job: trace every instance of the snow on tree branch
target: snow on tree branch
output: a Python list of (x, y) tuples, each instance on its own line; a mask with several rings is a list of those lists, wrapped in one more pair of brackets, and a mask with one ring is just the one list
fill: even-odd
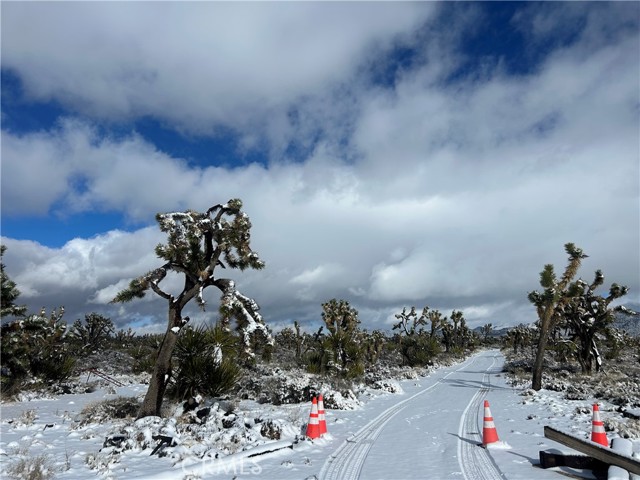
[(229, 330), (231, 317), (236, 319), (236, 330), (241, 335), (244, 346), (244, 353), (250, 357), (254, 357), (254, 353), (251, 348), (251, 335), (259, 330), (264, 336), (269, 344), (273, 344), (273, 340), (259, 312), (259, 306), (254, 300), (242, 294), (235, 288), (235, 284), (232, 280), (224, 279), (220, 279), (215, 283), (222, 291), (220, 310), (222, 318), (222, 324), (225, 329)]

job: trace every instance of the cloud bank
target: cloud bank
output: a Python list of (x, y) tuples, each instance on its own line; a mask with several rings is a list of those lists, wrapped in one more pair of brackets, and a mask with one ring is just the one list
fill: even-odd
[[(588, 279), (602, 267), (608, 284), (614, 281), (631, 287), (627, 301), (640, 302), (639, 39), (635, 4), (578, 4), (526, 5), (509, 19), (511, 28), (525, 37), (530, 69), (515, 74), (500, 56), (475, 59), (471, 69), (462, 40), (487, 16), (480, 6), (454, 7), (431, 3), (373, 4), (257, 3), (23, 4), (3, 6), (2, 65), (20, 77), (28, 102), (57, 101), (67, 112), (51, 129), (28, 131), (2, 130), (2, 217), (114, 212), (147, 228), (97, 231), (94, 237), (73, 239), (60, 248), (4, 237), (6, 269), (33, 310), (64, 305), (72, 320), (92, 311), (104, 311), (118, 324), (151, 330), (164, 328), (164, 301), (152, 298), (118, 307), (107, 303), (128, 280), (158, 266), (152, 248), (164, 239), (152, 222), (156, 212), (205, 208), (240, 196), (253, 223), (252, 245), (267, 263), (265, 271), (233, 273), (242, 289), (261, 304), (266, 321), (274, 325), (320, 321), (320, 304), (334, 297), (348, 299), (359, 309), (365, 328), (386, 328), (403, 306), (462, 309), (472, 325), (532, 322), (536, 314), (525, 298), (528, 291), (538, 288), (538, 274), (546, 262), (564, 268), (564, 242), (574, 242), (590, 254), (579, 274)], [(108, 126), (150, 116), (189, 137), (235, 131), (238, 151), (265, 150), (268, 162), (234, 165), (200, 165), (160, 149), (133, 128), (123, 135), (109, 135)], [(411, 49), (411, 62), (398, 66), (399, 49)], [(215, 308), (206, 314), (192, 312), (192, 318), (215, 319)], [(383, 82), (374, 80), (384, 65), (391, 65)], [(210, 304), (214, 305), (219, 292), (211, 292)]]

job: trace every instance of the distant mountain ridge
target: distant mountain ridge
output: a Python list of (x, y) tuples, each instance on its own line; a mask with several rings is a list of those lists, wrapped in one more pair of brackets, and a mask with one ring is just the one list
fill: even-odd
[[(614, 312), (615, 318), (613, 325), (614, 327), (624, 331), (633, 336), (640, 336), (640, 304), (636, 303), (629, 303), (623, 306), (629, 311), (638, 313), (638, 315), (633, 315), (622, 312)], [(516, 327), (515, 324), (514, 326), (510, 326), (493, 329), (489, 334), (489, 337), (498, 338), (507, 335), (509, 331)], [(480, 335), (482, 334), (480, 325), (472, 330)]]
[(624, 312), (615, 312), (615, 319), (613, 325), (617, 328), (625, 331), (633, 336), (640, 336), (640, 304), (631, 303), (624, 306), (626, 309), (637, 313), (635, 316)]

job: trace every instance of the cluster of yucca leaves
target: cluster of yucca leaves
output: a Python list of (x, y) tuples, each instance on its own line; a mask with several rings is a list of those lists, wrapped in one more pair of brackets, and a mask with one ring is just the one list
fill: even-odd
[(174, 364), (172, 380), (168, 387), (167, 392), (171, 397), (181, 400), (193, 397), (199, 394), (203, 396), (217, 397), (222, 395), (234, 387), (241, 373), (237, 360), (238, 338), (218, 325), (212, 326), (201, 325), (196, 327), (188, 327), (184, 328), (175, 347), (173, 360)]

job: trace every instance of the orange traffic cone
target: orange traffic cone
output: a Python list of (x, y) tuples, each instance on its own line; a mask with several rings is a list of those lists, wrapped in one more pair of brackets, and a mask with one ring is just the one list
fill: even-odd
[(591, 440), (606, 447), (609, 447), (609, 442), (606, 435), (603, 422), (601, 421), (598, 404), (597, 403), (593, 405), (592, 431)]
[(489, 406), (489, 403), (486, 399), (484, 402), (484, 413), (483, 432), (483, 436), (482, 445), (485, 446), (492, 443), (498, 442), (499, 440), (497, 432)]
[(320, 394), (318, 400), (318, 410), (319, 432), (320, 435), (327, 433), (327, 428), (322, 394)]
[(319, 423), (318, 418), (318, 413), (317, 402), (316, 397), (313, 397), (312, 402), (312, 408), (310, 414), (309, 422), (307, 426), (306, 436), (312, 439), (318, 438), (320, 435)]

